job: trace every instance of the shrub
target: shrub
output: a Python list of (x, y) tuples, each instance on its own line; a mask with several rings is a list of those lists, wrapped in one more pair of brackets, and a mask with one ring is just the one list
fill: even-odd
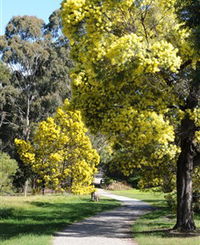
[(18, 167), (18, 166), (17, 162), (13, 159), (11, 159), (9, 155), (5, 153), (1, 152), (0, 153), (0, 188), (0, 193), (5, 192), (10, 192), (12, 189), (12, 179), (14, 174), (15, 174)]

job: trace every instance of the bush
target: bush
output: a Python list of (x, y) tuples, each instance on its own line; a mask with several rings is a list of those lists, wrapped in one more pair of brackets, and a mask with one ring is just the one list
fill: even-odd
[(136, 176), (132, 176), (127, 179), (128, 184), (129, 184), (134, 188), (138, 188), (138, 184), (141, 178), (139, 175), (134, 175)]
[(111, 184), (114, 182), (115, 182), (115, 180), (109, 177), (105, 176), (102, 180), (101, 182), (101, 186), (104, 188), (106, 188)]
[(12, 189), (12, 179), (14, 174), (16, 173), (18, 166), (17, 162), (13, 159), (11, 159), (9, 155), (5, 153), (1, 152), (0, 153), (0, 177), (1, 175), (0, 182), (0, 193), (5, 192), (10, 192)]

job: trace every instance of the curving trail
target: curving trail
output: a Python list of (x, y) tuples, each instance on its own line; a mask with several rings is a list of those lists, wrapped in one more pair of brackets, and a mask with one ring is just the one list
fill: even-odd
[(98, 190), (98, 193), (102, 196), (104, 196), (121, 201), (122, 205), (121, 207), (110, 211), (103, 212), (99, 214), (86, 219), (80, 222), (73, 224), (69, 226), (64, 230), (56, 233), (53, 241), (53, 245), (136, 245), (137, 243), (132, 240), (131, 226), (134, 220), (135, 220), (141, 215), (153, 209), (151, 205), (138, 200), (121, 196), (115, 195), (108, 192), (102, 190)]

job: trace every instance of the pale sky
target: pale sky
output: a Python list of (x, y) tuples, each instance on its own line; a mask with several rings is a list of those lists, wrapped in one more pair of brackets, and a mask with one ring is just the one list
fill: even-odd
[(9, 21), (13, 16), (24, 15), (36, 16), (43, 19), (46, 23), (48, 20), (48, 18), (51, 13), (55, 10), (59, 8), (62, 1), (63, 0), (0, 0), (0, 35), (3, 35), (5, 31), (5, 27)]

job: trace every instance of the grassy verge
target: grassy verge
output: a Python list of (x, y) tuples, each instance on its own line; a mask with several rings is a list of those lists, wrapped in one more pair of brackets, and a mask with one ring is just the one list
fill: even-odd
[[(135, 240), (137, 241), (139, 245), (179, 245), (177, 244), (186, 245), (200, 245), (200, 238), (199, 233), (195, 234), (187, 234), (175, 233), (170, 230), (175, 223), (175, 214), (167, 206), (164, 197), (163, 193), (144, 192), (137, 190), (129, 190), (127, 191), (116, 191), (113, 193), (120, 195), (138, 199), (148, 202), (152, 205), (158, 207), (159, 209), (142, 216), (134, 223), (133, 228), (133, 235)], [(195, 221), (198, 228), (200, 227), (200, 214), (195, 214)]]
[(3, 245), (45, 245), (49, 244), (52, 238), (52, 234), (56, 231), (62, 230), (67, 225), (84, 218), (105, 210), (114, 208), (120, 205), (115, 201), (107, 199), (103, 199), (99, 202), (91, 202), (89, 196), (79, 196), (67, 195), (65, 196), (41, 196), (19, 197), (0, 197), (0, 244)]

